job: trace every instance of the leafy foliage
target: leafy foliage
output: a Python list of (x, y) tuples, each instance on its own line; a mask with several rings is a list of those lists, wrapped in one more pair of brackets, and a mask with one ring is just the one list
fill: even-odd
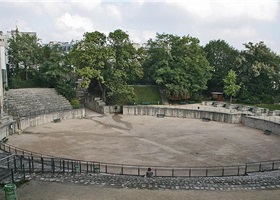
[(70, 102), (74, 110), (75, 109), (80, 108), (80, 104), (78, 99), (75, 98), (70, 101)]
[(85, 33), (83, 39), (77, 43), (69, 54), (65, 54), (59, 45), (49, 46), (42, 46), (36, 35), (21, 33), (16, 30), (8, 41), (8, 74), (9, 88), (38, 87), (53, 87), (69, 100), (75, 99), (76, 78), (82, 78), (82, 88), (94, 87), (93, 91), (102, 93), (102, 99), (112, 104), (122, 104), (138, 101), (134, 90), (130, 85), (137, 83), (157, 85), (163, 87), (169, 97), (183, 98), (190, 97), (196, 100), (201, 99), (202, 91), (219, 91), (224, 89), (225, 94), (236, 97), (239, 102), (252, 104), (280, 102), (280, 57), (262, 42), (244, 44), (245, 49), (241, 51), (236, 50), (223, 40), (212, 40), (202, 48), (198, 39), (190, 36), (178, 36), (170, 34), (157, 34), (156, 38), (148, 40), (147, 45), (138, 49), (134, 48), (127, 33), (119, 29), (111, 32), (107, 36), (99, 31)]
[(224, 79), (228, 74), (231, 69), (234, 70), (236, 69), (237, 61), (237, 57), (239, 56), (239, 52), (223, 40), (212, 40), (207, 44), (205, 45), (204, 50), (206, 53), (206, 57), (210, 64), (212, 68), (211, 73), (212, 71), (212, 78), (207, 82), (208, 90), (209, 92), (216, 91), (222, 91), (224, 86)]
[(156, 40), (149, 40), (148, 43), (149, 48), (148, 51), (148, 56), (147, 60), (145, 64), (146, 73), (150, 74), (150, 78), (157, 84), (164, 87), (168, 96), (170, 97), (175, 96), (182, 96), (182, 97), (196, 93), (198, 93), (206, 88), (206, 84), (211, 76), (210, 72), (211, 68), (208, 61), (207, 61), (203, 50), (199, 44), (199, 40), (195, 38), (189, 36), (185, 36), (181, 37), (168, 34), (157, 34)]
[(110, 35), (107, 38), (104, 34), (96, 31), (91, 33), (86, 33), (83, 40), (78, 43), (70, 54), (70, 59), (73, 65), (78, 68), (78, 76), (83, 78), (82, 86), (87, 89), (92, 79), (96, 79), (102, 93), (102, 98), (105, 102), (109, 98), (108, 102), (114, 103), (119, 102), (127, 102), (132, 101), (135, 97), (133, 89), (127, 85), (128, 82), (138, 77), (142, 77), (142, 69), (138, 58), (136, 49), (133, 46), (127, 34), (121, 30), (117, 30), (108, 34)]
[[(11, 88), (27, 87), (35, 85), (38, 83), (38, 76), (37, 69), (39, 65), (40, 52), (41, 48), (39, 41), (36, 35), (25, 34), (25, 33), (20, 34), (17, 28), (8, 41), (9, 45), (8, 50), (8, 59), (9, 63), (8, 68), (8, 75), (9, 85), (13, 87)], [(28, 82), (25, 85), (24, 81)]]
[(272, 103), (277, 100), (277, 95), (279, 98), (280, 86), (280, 56), (271, 51), (263, 42), (260, 42), (255, 44), (251, 43), (245, 44), (245, 50), (241, 51), (240, 55), (238, 59), (237, 71), (236, 72), (238, 76), (238, 82), (241, 82), (240, 100), (244, 102), (251, 103), (262, 103), (260, 102)]
[(231, 70), (230, 70), (228, 74), (224, 80), (224, 93), (229, 96), (230, 96), (230, 104), (232, 101), (232, 97), (236, 96), (236, 95), (240, 88), (240, 86), (236, 84), (236, 76), (235, 71)]
[(59, 94), (64, 95), (70, 101), (75, 95), (75, 77), (72, 72), (73, 70), (69, 64), (66, 55), (63, 51), (60, 46), (56, 45), (52, 46), (42, 46), (39, 42), (38, 38), (34, 35), (25, 33), (20, 33), (17, 28), (16, 30), (12, 35), (8, 42), (9, 44), (8, 51), (9, 63), (8, 74), (9, 86), (12, 88), (42, 87), (49, 87), (56, 88)]

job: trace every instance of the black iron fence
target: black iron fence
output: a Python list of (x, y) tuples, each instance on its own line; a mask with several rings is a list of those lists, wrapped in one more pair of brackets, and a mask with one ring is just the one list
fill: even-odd
[(154, 176), (163, 177), (204, 177), (235, 176), (240, 176), (245, 175), (248, 173), (266, 171), (270, 171), (280, 169), (280, 160), (246, 163), (241, 165), (223, 166), (214, 166), (192, 167), (179, 167), (157, 166), (131, 165), (127, 165), (107, 163), (103, 163), (99, 162), (78, 160), (51, 156), (25, 150), (6, 144), (0, 142), (0, 149), (13, 155), (5, 160), (5, 167), (8, 171), (12, 169), (14, 173), (36, 173), (101, 173), (125, 175), (143, 176), (146, 172), (148, 167), (151, 167), (154, 173)]

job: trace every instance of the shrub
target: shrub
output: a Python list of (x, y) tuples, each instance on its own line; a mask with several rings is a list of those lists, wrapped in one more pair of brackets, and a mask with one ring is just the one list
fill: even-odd
[(78, 100), (79, 99), (72, 99), (70, 102), (72, 106), (73, 110), (74, 109), (80, 108), (80, 104)]

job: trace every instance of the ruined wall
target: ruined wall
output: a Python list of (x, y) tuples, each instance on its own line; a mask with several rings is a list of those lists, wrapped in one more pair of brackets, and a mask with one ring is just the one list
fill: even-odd
[(260, 118), (252, 116), (248, 116), (244, 119), (244, 123), (246, 127), (254, 128), (257, 129), (265, 131), (267, 130), (274, 134), (280, 135), (280, 121), (270, 121), (263, 118)]
[(60, 119), (62, 120), (66, 119), (83, 118), (85, 115), (85, 109), (83, 108), (81, 109), (74, 109), (66, 111), (55, 112), (47, 114), (37, 115), (39, 116), (30, 117), (20, 118), (18, 123), (19, 127), (19, 129), (23, 130), (28, 127), (37, 126), (43, 124), (52, 122), (56, 119)]
[(104, 110), (104, 108), (106, 104), (105, 102), (100, 99), (102, 98), (97, 97), (93, 97), (93, 96), (87, 93), (86, 93), (84, 98), (84, 102), (85, 106), (91, 109), (96, 112), (103, 114), (105, 113)]
[(226, 113), (215, 111), (211, 111), (200, 109), (196, 109), (168, 108), (164, 107), (144, 106), (123, 106), (123, 114), (126, 115), (142, 115), (157, 116), (157, 114), (162, 114), (167, 117), (171, 117), (188, 118), (200, 119), (207, 118), (213, 121), (223, 122), (228, 123), (234, 124), (241, 123), (241, 113)]

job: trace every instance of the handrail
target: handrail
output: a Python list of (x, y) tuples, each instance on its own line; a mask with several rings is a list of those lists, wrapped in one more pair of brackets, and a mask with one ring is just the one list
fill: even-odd
[[(102, 170), (103, 173), (114, 174), (119, 174), (140, 175), (140, 170), (146, 169), (151, 166), (158, 174), (161, 172), (166, 171), (166, 175), (158, 175), (161, 176), (196, 176), (197, 172), (200, 176), (208, 177), (206, 176), (213, 176), (213, 172), (217, 176), (225, 176), (244, 175), (249, 172), (268, 171), (279, 169), (280, 165), (280, 160), (275, 160), (256, 162), (250, 162), (243, 164), (238, 165), (218, 166), (186, 166), (182, 167), (176, 166), (157, 166), (137, 165), (123, 164), (105, 163), (94, 161), (77, 160), (69, 158), (63, 158), (54, 156), (46, 155), (21, 149), (8, 144), (0, 143), (0, 149), (9, 152), (13, 149), (14, 155), (12, 156), (19, 156), (28, 159), (31, 157), (35, 160), (44, 160), (46, 159), (53, 162), (59, 160), (61, 166), (61, 162), (70, 163), (79, 163), (83, 165), (87, 165), (87, 170), (90, 164), (95, 165), (97, 164)], [(183, 175), (177, 175), (180, 174), (180, 170), (184, 171)], [(134, 170), (134, 172), (126, 172), (126, 170)], [(89, 171), (84, 169), (80, 171)]]
[(14, 157), (14, 154), (10, 154), (12, 155), (9, 155), (1, 159), (0, 158), (0, 162), (7, 159), (11, 157)]

